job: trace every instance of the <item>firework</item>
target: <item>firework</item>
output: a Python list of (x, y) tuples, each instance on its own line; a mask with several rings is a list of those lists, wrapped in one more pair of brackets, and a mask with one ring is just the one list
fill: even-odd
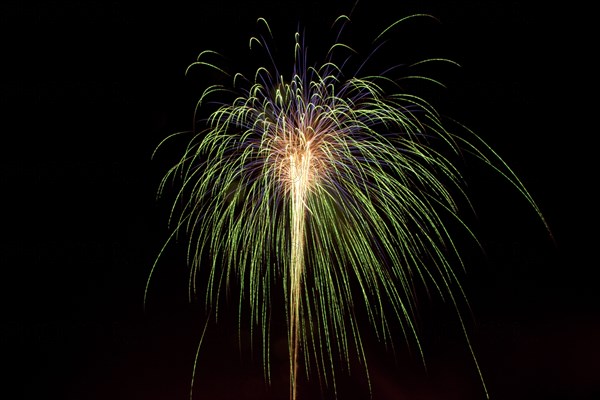
[[(265, 19), (259, 19), (266, 35), (250, 39), (250, 48), (264, 50), (273, 67), (260, 67), (250, 78), (238, 73), (230, 75), (212, 61), (217, 53), (205, 50), (192, 65), (215, 69), (231, 78), (231, 87), (211, 85), (203, 93), (196, 108), (197, 113), (213, 99), (220, 100), (206, 119), (198, 120), (203, 129), (195, 130), (180, 160), (167, 172), (160, 185), (159, 194), (171, 178), (181, 182), (171, 213), (173, 232), (167, 243), (185, 231), (190, 268), (189, 297), (195, 296), (201, 270), (207, 307), (218, 317), (220, 298), (234, 278), (240, 283), (239, 310), (248, 309), (251, 323), (260, 332), (266, 376), (270, 380), (269, 354), (271, 309), (284, 303), (287, 320), (291, 400), (297, 397), (296, 383), (302, 364), (307, 374), (315, 373), (335, 391), (335, 376), (339, 359), (349, 370), (351, 354), (356, 354), (366, 369), (367, 361), (356, 310), (365, 312), (377, 337), (384, 342), (392, 341), (392, 326), (399, 326), (406, 338), (413, 341), (423, 356), (414, 320), (416, 287), (420, 285), (449, 299), (455, 305), (462, 328), (466, 331), (457, 302), (466, 300), (452, 264), (463, 264), (447, 225), (452, 220), (473, 236), (460, 217), (457, 198), (466, 199), (462, 176), (452, 160), (467, 152), (501, 174), (520, 192), (542, 218), (537, 206), (515, 174), (480, 138), (465, 128), (463, 137), (448, 131), (434, 108), (422, 98), (407, 92), (386, 74), (362, 76), (362, 65), (350, 74), (344, 68), (355, 53), (340, 41), (335, 42), (322, 65), (310, 64), (303, 36), (296, 32), (293, 70), (280, 74), (267, 44), (272, 33)], [(433, 78), (409, 74), (403, 78), (438, 84)], [(427, 59), (406, 68), (412, 68), (430, 62), (455, 64), (447, 59)], [(418, 14), (398, 21), (376, 38), (374, 47), (389, 29)], [(349, 18), (342, 16), (336, 22), (340, 33)], [(473, 350), (465, 333), (467, 343), (481, 377)], [(274, 298), (280, 287), (284, 299)], [(211, 261), (203, 263), (208, 252)]]

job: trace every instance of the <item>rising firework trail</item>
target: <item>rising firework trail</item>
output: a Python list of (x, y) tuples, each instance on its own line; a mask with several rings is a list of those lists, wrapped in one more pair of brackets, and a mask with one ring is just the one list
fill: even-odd
[[(368, 372), (362, 332), (356, 313), (365, 312), (378, 339), (388, 344), (394, 335), (391, 327), (399, 326), (407, 340), (412, 340), (423, 356), (414, 320), (416, 288), (420, 285), (453, 303), (482, 383), (483, 379), (459, 309), (459, 302), (467, 301), (452, 264), (463, 265), (448, 224), (457, 225), (475, 237), (460, 217), (457, 197), (467, 201), (463, 178), (453, 160), (467, 153), (492, 168), (512, 184), (545, 222), (538, 208), (522, 183), (501, 158), (474, 133), (456, 123), (462, 135), (450, 132), (433, 106), (419, 96), (406, 92), (400, 81), (389, 76), (396, 68), (378, 75), (362, 74), (369, 58), (352, 71), (346, 71), (356, 52), (339, 40), (349, 17), (341, 16), (334, 22), (339, 36), (320, 65), (310, 64), (303, 34), (295, 33), (294, 61), (292, 71), (280, 73), (268, 44), (272, 37), (267, 21), (259, 19), (265, 35), (250, 38), (250, 49), (264, 51), (269, 66), (260, 67), (250, 76), (229, 73), (217, 65), (215, 52), (205, 50), (189, 68), (208, 67), (231, 78), (231, 86), (212, 85), (205, 89), (198, 102), (193, 120), (202, 128), (171, 135), (158, 145), (186, 133), (192, 135), (179, 161), (165, 175), (158, 190), (160, 194), (171, 179), (181, 183), (171, 213), (172, 233), (165, 246), (180, 233), (186, 233), (190, 280), (190, 298), (195, 295), (201, 271), (209, 315), (218, 315), (220, 298), (234, 277), (239, 283), (240, 326), (243, 310), (248, 307), (251, 324), (260, 328), (265, 374), (270, 381), (270, 340), (271, 310), (283, 303), (287, 322), (291, 400), (298, 398), (297, 383), (302, 364), (307, 375), (314, 373), (337, 393), (335, 376), (339, 359), (348, 371), (354, 353)], [(426, 15), (414, 15), (397, 21), (375, 38), (373, 56), (382, 44), (382, 37), (411, 18), (432, 18)], [(429, 84), (442, 84), (429, 77), (408, 72), (401, 78)], [(446, 59), (426, 59), (405, 67), (410, 72), (428, 63), (456, 64)], [(216, 107), (203, 119), (199, 119), (199, 112), (212, 106)], [(282, 287), (283, 302), (275, 296)]]

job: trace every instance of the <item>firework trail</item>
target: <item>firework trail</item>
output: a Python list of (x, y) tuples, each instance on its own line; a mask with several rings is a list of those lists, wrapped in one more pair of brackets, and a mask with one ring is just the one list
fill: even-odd
[[(367, 361), (356, 316), (359, 309), (365, 311), (379, 340), (388, 343), (394, 335), (390, 327), (398, 322), (406, 338), (414, 341), (422, 355), (414, 319), (417, 284), (453, 302), (478, 372), (482, 377), (457, 304), (466, 299), (450, 262), (462, 263), (447, 226), (447, 220), (455, 220), (468, 234), (473, 235), (459, 216), (456, 196), (466, 199), (462, 176), (451, 159), (469, 153), (505, 177), (544, 219), (532, 198), (511, 169), (477, 136), (465, 128), (466, 138), (448, 132), (436, 110), (422, 98), (404, 91), (398, 83), (384, 74), (362, 76), (362, 65), (348, 77), (344, 68), (355, 53), (338, 38), (321, 66), (310, 65), (302, 34), (296, 33), (293, 70), (286, 75), (279, 72), (267, 43), (272, 34), (266, 21), (259, 18), (266, 35), (251, 38), (249, 47), (263, 49), (273, 68), (260, 67), (250, 79), (239, 73), (230, 75), (211, 60), (218, 54), (205, 50), (189, 68), (202, 65), (232, 77), (232, 87), (210, 85), (203, 93), (195, 110), (209, 106), (209, 99), (222, 99), (189, 142), (180, 160), (167, 172), (160, 185), (159, 194), (172, 178), (181, 182), (171, 213), (174, 229), (165, 246), (182, 231), (186, 232), (190, 278), (190, 298), (196, 293), (199, 270), (206, 274), (206, 305), (217, 317), (220, 298), (232, 279), (239, 280), (240, 326), (242, 309), (249, 306), (251, 324), (260, 328), (266, 377), (270, 380), (269, 352), (271, 309), (282, 300), (274, 297), (274, 287), (283, 287), (289, 347), (290, 399), (296, 400), (300, 364), (304, 364), (306, 375), (314, 372), (335, 391), (335, 366), (340, 359), (349, 371), (351, 354), (356, 354), (367, 372)], [(430, 16), (415, 15), (397, 21), (374, 40), (379, 47), (383, 33), (409, 18)], [(438, 84), (436, 80), (415, 74), (403, 77)], [(453, 63), (442, 59), (427, 59), (406, 68), (413, 68), (428, 62)], [(340, 34), (349, 19), (343, 15), (336, 20)], [(208, 251), (212, 259), (204, 266), (202, 259)]]

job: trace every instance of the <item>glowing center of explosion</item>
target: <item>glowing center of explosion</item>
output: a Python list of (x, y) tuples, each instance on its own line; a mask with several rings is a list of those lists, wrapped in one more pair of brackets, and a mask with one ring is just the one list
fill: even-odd
[(292, 138), (288, 137), (279, 139), (276, 161), (279, 179), (285, 193), (292, 197), (292, 201), (300, 205), (304, 203), (305, 196), (319, 179), (318, 167), (319, 161), (319, 153), (315, 146), (315, 139), (307, 140), (304, 134), (298, 134)]
[(289, 156), (289, 179), (292, 186), (292, 191), (295, 195), (299, 195), (309, 187), (311, 180), (311, 159), (312, 155), (310, 149), (301, 152), (299, 151)]

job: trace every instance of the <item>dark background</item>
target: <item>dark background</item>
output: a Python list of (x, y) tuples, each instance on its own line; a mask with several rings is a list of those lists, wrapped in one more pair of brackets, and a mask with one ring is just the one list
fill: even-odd
[[(114, 2), (3, 2), (0, 8), (2, 39), (1, 109), (3, 125), (0, 164), (2, 203), (0, 350), (2, 390), (12, 399), (187, 399), (196, 345), (206, 318), (199, 305), (187, 303), (187, 272), (181, 247), (171, 247), (155, 274), (146, 311), (142, 303), (148, 272), (169, 231), (165, 225), (170, 203), (154, 199), (158, 183), (179, 149), (167, 151), (151, 162), (152, 149), (168, 134), (191, 127), (194, 104), (211, 76), (184, 76), (184, 71), (202, 49), (214, 49), (226, 55), (234, 70), (244, 70), (249, 36), (256, 32), (256, 17), (265, 17), (273, 24), (275, 47), (285, 55), (299, 21), (307, 30), (309, 44), (320, 55), (333, 38), (329, 26), (336, 16), (350, 11), (351, 2), (237, 0), (205, 3), (149, 2), (137, 5)], [(392, 31), (382, 67), (428, 57), (447, 57), (463, 65), (461, 69), (451, 68), (440, 76), (449, 88), (431, 93), (433, 105), (475, 130), (502, 155), (529, 188), (553, 229), (554, 243), (527, 204), (502, 181), (470, 165), (466, 170), (478, 217), (468, 216), (487, 253), (466, 248), (468, 274), (461, 277), (475, 315), (466, 322), (492, 399), (590, 399), (599, 397), (600, 322), (591, 237), (596, 237), (589, 173), (586, 146), (592, 134), (583, 129), (580, 90), (583, 71), (572, 66), (586, 63), (579, 36), (568, 24), (563, 10), (533, 6), (523, 1), (481, 1), (363, 2), (357, 6), (347, 41), (365, 53), (370, 40), (397, 18), (420, 11), (437, 16), (440, 24), (425, 21)], [(452, 308), (435, 298), (422, 300), (422, 337), (428, 369), (397, 340), (396, 359), (377, 342), (367, 342), (374, 399), (483, 399), (484, 394)], [(258, 351), (238, 350), (234, 302), (218, 325), (210, 324), (200, 356), (195, 391), (197, 399), (282, 399), (287, 397), (287, 360), (281, 338), (275, 337), (272, 387), (264, 385)], [(359, 367), (350, 378), (340, 374), (340, 398), (368, 398), (368, 390)], [(319, 387), (315, 380), (300, 387), (307, 399)]]

